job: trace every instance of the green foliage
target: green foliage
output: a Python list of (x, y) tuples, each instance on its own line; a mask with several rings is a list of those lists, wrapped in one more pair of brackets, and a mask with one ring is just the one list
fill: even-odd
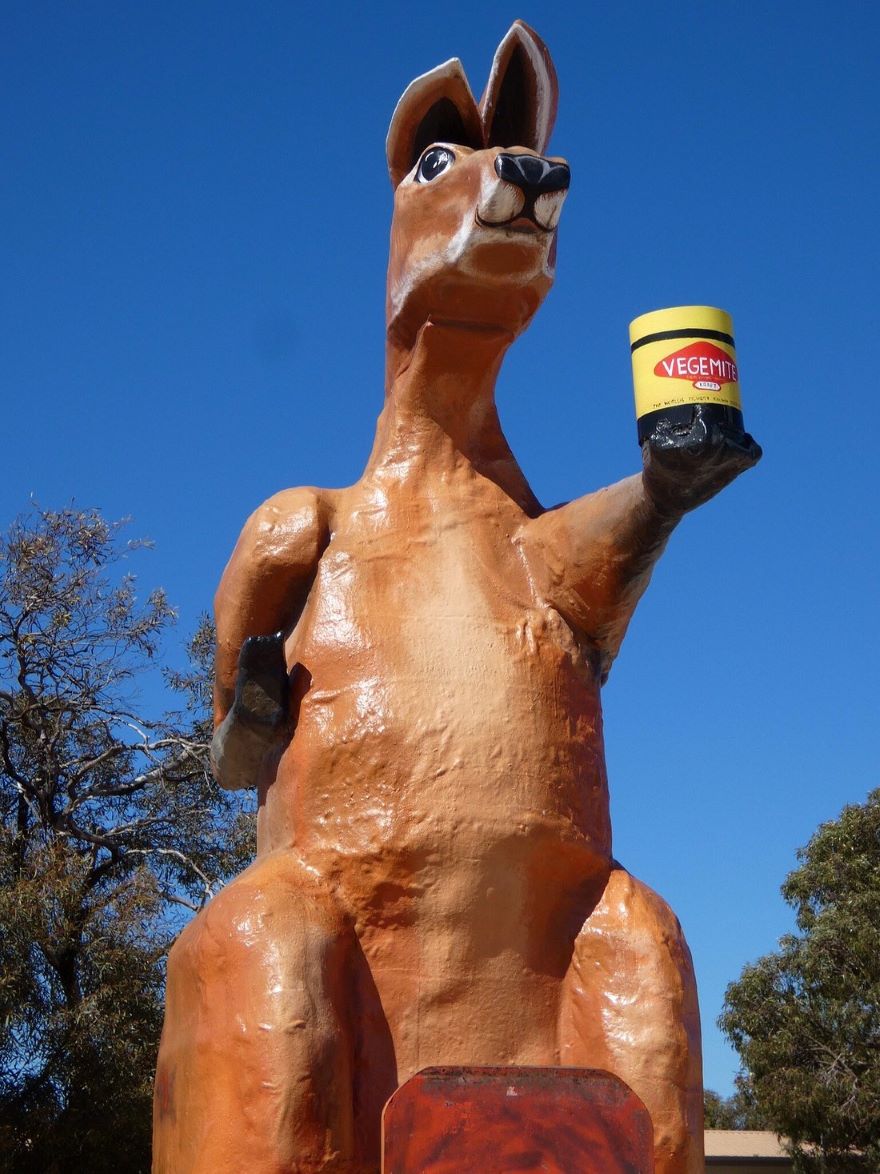
[(734, 1093), (728, 1098), (724, 1098), (719, 1094), (707, 1088), (704, 1092), (704, 1123), (706, 1129), (733, 1130), (760, 1130), (769, 1127), (757, 1106), (753, 1088), (747, 1075), (741, 1074), (737, 1077)]
[(139, 602), (134, 578), (119, 567), (137, 544), (120, 541), (120, 524), (107, 523), (96, 511), (53, 511), (35, 510), (0, 539), (0, 1168), (20, 1174), (149, 1170), (152, 1077), (162, 1017), (165, 954), (185, 910), (196, 910), (226, 878), (240, 870), (252, 852), (253, 817), (215, 785), (209, 771), (207, 710), (213, 654), (212, 625), (204, 619), (190, 647), (190, 669), (165, 675), (168, 688), (180, 699), (180, 711), (157, 719), (141, 711), (137, 686), (156, 684), (158, 649), (174, 614), (160, 591)]
[(838, 820), (822, 825), (798, 856), (800, 863), (783, 884), (782, 893), (795, 910), (799, 933), (782, 938), (779, 951), (747, 967), (738, 981), (729, 986), (720, 1022), (750, 1074), (758, 1106), (773, 1129), (791, 1139), (798, 1170), (827, 1172), (874, 1171), (880, 1168), (880, 789), (871, 792), (864, 804), (846, 807)]
[(704, 1125), (706, 1129), (733, 1130), (738, 1128), (735, 1113), (730, 1103), (730, 1098), (726, 1099), (713, 1090), (705, 1089), (703, 1098), (704, 1106)]

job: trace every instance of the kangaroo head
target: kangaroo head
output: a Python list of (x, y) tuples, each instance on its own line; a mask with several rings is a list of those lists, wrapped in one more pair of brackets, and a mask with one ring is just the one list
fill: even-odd
[(409, 344), (428, 320), (517, 334), (526, 326), (553, 282), (557, 223), (569, 183), (569, 168), (563, 159), (543, 157), (555, 118), (557, 98), (556, 74), (545, 45), (529, 27), (518, 21), (513, 25), (496, 52), (487, 88), (478, 107), (459, 61), (454, 58), (411, 83), (397, 105), (387, 138), (387, 158), (395, 195), (388, 277), (387, 314), (389, 333)]

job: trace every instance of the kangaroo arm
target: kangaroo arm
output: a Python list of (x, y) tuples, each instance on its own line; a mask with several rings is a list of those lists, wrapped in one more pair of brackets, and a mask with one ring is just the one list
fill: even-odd
[(606, 677), (636, 606), (648, 584), (654, 566), (682, 512), (658, 508), (647, 490), (643, 473), (546, 512), (526, 524), (521, 535), (529, 563), (537, 569), (550, 601), (597, 646), (603, 682)]
[(214, 698), (214, 729), (222, 724), (233, 703), (241, 648), (247, 638), (289, 632), (298, 618), (330, 534), (330, 498), (328, 494), (308, 488), (287, 490), (269, 499), (248, 519), (224, 573), (215, 597), (215, 616), (217, 639)]

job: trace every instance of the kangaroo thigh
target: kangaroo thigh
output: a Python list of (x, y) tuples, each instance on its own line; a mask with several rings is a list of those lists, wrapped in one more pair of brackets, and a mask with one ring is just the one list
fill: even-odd
[(280, 852), (264, 857), (219, 893), (181, 934), (169, 956), (166, 1019), (160, 1048), (155, 1099), (154, 1174), (278, 1174), (303, 1170), (353, 1170), (353, 1134), (351, 1084), (352, 1045), (344, 1011), (344, 985), (351, 942), (329, 892), (306, 871), (293, 853)]
[(560, 1059), (565, 1064), (607, 1069), (626, 1081), (647, 1106), (654, 1126), (656, 1174), (695, 1174), (702, 1171), (702, 1095), (699, 1014), (691, 957), (676, 916), (656, 893), (618, 866), (613, 869), (602, 897), (576, 938), (572, 962), (563, 984), (560, 1025)]

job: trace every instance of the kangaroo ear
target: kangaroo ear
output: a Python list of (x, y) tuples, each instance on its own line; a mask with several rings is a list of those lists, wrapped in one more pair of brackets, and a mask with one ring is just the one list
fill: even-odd
[(482, 126), (476, 103), (459, 59), (451, 59), (410, 83), (397, 105), (392, 118), (386, 142), (386, 155), (392, 183), (395, 188), (412, 168), (425, 148), (438, 141), (478, 148), (483, 146)]
[(546, 150), (556, 117), (558, 94), (557, 77), (549, 52), (540, 37), (525, 23), (516, 21), (503, 39), (495, 54), (487, 87), (480, 104), (480, 109), (487, 146), (524, 146), (541, 154)]

